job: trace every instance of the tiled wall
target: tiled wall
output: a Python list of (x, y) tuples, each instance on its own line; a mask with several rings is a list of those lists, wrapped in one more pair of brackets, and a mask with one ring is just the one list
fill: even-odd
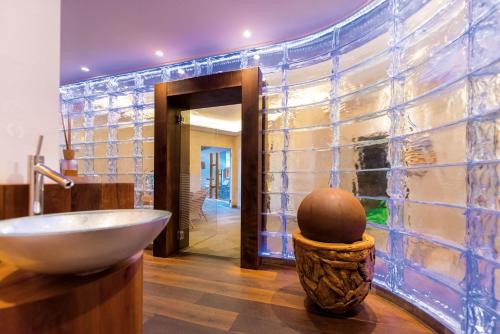
[(355, 193), (365, 205), (369, 221), (369, 231), (377, 240), (376, 282), (440, 318), (456, 332), (491, 333), (500, 331), (500, 229), (498, 225), (500, 205), (499, 189), (500, 157), (499, 131), (500, 97), (500, 6), (493, 0), (376, 1), (353, 17), (320, 33), (295, 41), (90, 81), (60, 87), (63, 111), (71, 115), (74, 128), (73, 140), (78, 148), (79, 172), (85, 175), (99, 175), (105, 179), (134, 181), (136, 186), (136, 206), (151, 206), (153, 193), (153, 87), (155, 83), (255, 66), (261, 66), (266, 83), (266, 125), (264, 213), (267, 217), (262, 256), (292, 258), (293, 254), (290, 232), (296, 227), (296, 210), (302, 198), (313, 189), (320, 187), (342, 187)]

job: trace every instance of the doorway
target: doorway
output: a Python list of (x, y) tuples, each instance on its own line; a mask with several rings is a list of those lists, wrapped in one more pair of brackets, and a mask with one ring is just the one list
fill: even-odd
[(260, 113), (261, 73), (257, 67), (235, 71), (158, 84), (155, 87), (155, 110), (154, 203), (155, 209), (169, 210), (172, 215), (167, 227), (155, 240), (153, 246), (153, 256), (165, 257), (189, 245), (189, 216), (183, 208), (187, 207), (187, 203), (192, 202), (194, 194), (191, 190), (189, 136), (189, 110), (240, 105), (241, 129), (241, 139), (240, 195), (240, 264), (242, 268), (257, 269), (262, 261), (259, 255), (260, 234), (262, 221), (262, 153), (263, 137), (262, 118)]
[[(182, 141), (187, 144), (181, 146), (181, 156), (185, 156), (181, 161), (181, 170), (189, 171), (189, 175), (183, 175), (183, 185), (180, 190), (180, 213), (182, 225), (189, 225), (189, 229), (185, 230), (184, 241), (180, 243), (180, 250), (184, 252), (239, 259), (240, 255), (241, 213), (240, 207), (241, 142), (241, 104), (196, 109), (182, 111), (183, 125)], [(182, 150), (189, 150), (189, 158), (183, 154)], [(189, 188), (189, 195), (184, 194)], [(183, 197), (190, 200), (183, 202)]]

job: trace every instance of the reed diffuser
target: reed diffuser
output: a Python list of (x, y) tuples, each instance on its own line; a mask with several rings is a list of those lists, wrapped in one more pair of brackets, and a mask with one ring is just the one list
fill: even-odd
[(63, 149), (63, 160), (61, 160), (61, 171), (63, 175), (68, 176), (77, 176), (78, 172), (78, 167), (77, 162), (75, 159), (75, 150), (72, 149), (71, 140), (71, 121), (68, 113), (67, 125), (66, 127), (64, 116), (61, 110), (61, 119), (62, 123), (65, 142), (65, 149)]

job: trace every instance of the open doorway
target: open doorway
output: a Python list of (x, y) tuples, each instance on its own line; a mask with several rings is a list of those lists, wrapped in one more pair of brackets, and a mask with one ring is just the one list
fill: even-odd
[[(181, 162), (181, 169), (189, 172), (189, 179), (184, 175), (184, 183), (189, 182), (189, 196), (183, 196), (182, 192), (188, 189), (187, 185), (181, 187), (181, 216), (188, 220), (189, 229), (184, 237), (187, 241), (182, 246), (181, 251), (200, 254), (240, 259), (241, 209), (241, 189), (240, 185), (241, 163), (241, 104), (222, 106), (182, 111), (185, 144), (189, 136), (189, 145), (182, 145), (181, 150), (189, 150), (189, 159), (185, 158)], [(188, 201), (182, 201), (182, 198), (188, 198)]]
[(194, 193), (190, 191), (190, 162), (190, 150), (181, 148), (189, 145), (190, 139), (189, 132), (184, 124), (186, 120), (182, 113), (188, 110), (226, 106), (240, 104), (241, 130), (241, 139), (240, 216), (240, 264), (242, 268), (258, 269), (261, 263), (259, 248), (261, 241), (261, 227), (265, 218), (262, 212), (262, 175), (263, 119), (259, 109), (263, 102), (261, 98), (262, 77), (259, 68), (247, 68), (238, 70), (170, 82), (165, 82), (155, 85), (154, 168), (154, 209), (169, 210), (172, 214), (167, 226), (153, 242), (153, 256), (166, 257), (189, 245), (189, 216), (181, 207), (187, 207), (186, 202), (192, 202)]

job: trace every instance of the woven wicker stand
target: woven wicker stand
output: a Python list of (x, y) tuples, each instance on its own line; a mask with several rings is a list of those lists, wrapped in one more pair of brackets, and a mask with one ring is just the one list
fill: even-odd
[(373, 276), (375, 257), (374, 239), (367, 234), (363, 234), (362, 240), (351, 244), (318, 242), (305, 238), (298, 229), (293, 232), (293, 237), (297, 271), (302, 285), (308, 296), (321, 308), (332, 313), (345, 313), (363, 301), (370, 289)]

